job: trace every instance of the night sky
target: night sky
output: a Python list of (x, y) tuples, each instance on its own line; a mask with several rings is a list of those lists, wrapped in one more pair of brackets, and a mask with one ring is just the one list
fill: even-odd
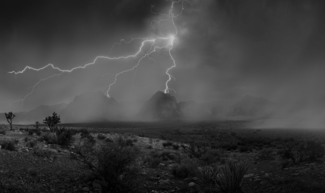
[[(170, 73), (176, 78), (168, 84), (178, 93), (170, 92), (179, 100), (207, 101), (234, 98), (246, 95), (261, 96), (284, 106), (288, 112), (325, 118), (325, 64), (325, 2), (314, 0), (190, 0), (190, 3), (184, 3), (183, 14), (174, 19), (179, 32), (172, 53), (178, 65)], [(112, 45), (122, 39), (129, 40), (135, 37), (154, 37), (174, 32), (170, 26), (150, 26), (152, 20), (161, 19), (162, 15), (151, 13), (167, 13), (172, 1), (158, 0), (118, 0), (114, 1), (100, 0), (62, 0), (32, 1), (4, 0), (0, 4), (0, 111), (14, 111), (29, 110), (41, 104), (49, 104), (68, 103), (77, 95), (90, 91), (106, 89), (113, 80), (113, 74), (136, 64), (136, 59), (118, 61), (100, 60), (94, 66), (45, 81), (35, 88), (35, 92), (26, 99), (23, 107), (15, 101), (24, 97), (36, 82), (58, 72), (50, 69), (39, 72), (30, 71), (16, 76), (6, 72), (22, 70), (26, 65), (38, 68), (51, 63), (63, 69), (68, 69), (91, 62), (98, 55), (117, 56), (134, 53), (142, 42), (136, 40), (130, 44), (122, 43), (110, 52)], [(150, 59), (145, 59), (137, 70), (120, 76), (116, 85), (111, 88), (110, 95), (118, 101), (147, 100), (158, 90), (163, 90), (167, 77), (164, 72), (172, 64), (167, 52), (162, 50), (153, 55), (154, 62)], [(181, 11), (181, 3), (175, 5), (174, 13)]]

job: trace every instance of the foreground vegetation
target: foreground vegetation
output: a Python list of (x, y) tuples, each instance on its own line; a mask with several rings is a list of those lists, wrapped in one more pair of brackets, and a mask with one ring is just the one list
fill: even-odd
[(323, 184), (324, 178), (324, 141), (319, 134), (317, 138), (305, 135), (296, 136), (282, 132), (254, 130), (245, 129), (242, 122), (223, 122), (215, 123), (156, 125), (152, 124), (148, 127), (129, 127), (109, 126), (105, 128), (61, 126), (48, 130), (39, 125), (32, 127), (19, 127), (12, 131), (8, 130), (1, 132), (0, 141), (0, 192), (149, 192), (196, 192), (200, 193), (279, 192), (324, 192), (325, 188)]

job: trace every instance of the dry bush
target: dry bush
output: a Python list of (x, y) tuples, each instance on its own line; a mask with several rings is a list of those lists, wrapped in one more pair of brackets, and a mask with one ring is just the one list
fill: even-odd
[(55, 150), (49, 149), (44, 149), (37, 147), (36, 146), (33, 150), (33, 154), (39, 157), (50, 158), (48, 159), (53, 159), (53, 160), (57, 158), (57, 152)]
[(36, 146), (37, 146), (38, 141), (34, 139), (35, 140), (29, 140), (26, 144), (26, 146), (32, 148)]
[(106, 136), (103, 134), (99, 134), (101, 133), (97, 134), (97, 139), (102, 140), (106, 139)]
[(87, 139), (87, 141), (80, 146), (76, 147), (72, 152), (73, 157), (77, 159), (84, 165), (92, 171), (92, 177), (101, 181), (101, 184), (103, 188), (103, 192), (114, 192), (118, 193), (131, 192), (137, 192), (139, 184), (137, 180), (138, 172), (138, 168), (135, 164), (139, 154), (139, 150), (135, 147), (131, 146), (125, 141), (117, 140), (117, 142), (111, 143), (107, 143), (96, 148), (95, 148), (93, 143)]
[(242, 188), (242, 184), (243, 178), (248, 169), (248, 165), (241, 163), (237, 163), (230, 161), (223, 165), (218, 167), (217, 165), (206, 166), (198, 168), (196, 176), (197, 176), (199, 185), (205, 192), (209, 192), (234, 193), (243, 193)]
[(18, 142), (19, 141), (11, 140), (5, 140), (0, 142), (1, 148), (2, 149), (4, 149), (10, 151), (16, 151), (16, 145)]
[(57, 137), (54, 133), (50, 132), (46, 132), (40, 139), (39, 137), (39, 140), (44, 141), (48, 144), (57, 144)]
[(270, 148), (265, 148), (267, 149), (262, 149), (258, 154), (257, 156), (258, 160), (272, 160), (274, 159), (273, 154), (273, 150)]
[(246, 164), (233, 162), (234, 161), (230, 161), (220, 168), (219, 173), (217, 176), (216, 181), (215, 181), (218, 188), (222, 193), (242, 193), (242, 184), (243, 178), (248, 169), (248, 167)]
[(73, 135), (76, 134), (70, 129), (62, 128), (60, 128), (56, 130), (57, 142), (58, 145), (65, 146), (69, 146), (73, 139)]
[(149, 155), (145, 157), (143, 161), (145, 165), (146, 164), (151, 168), (157, 168), (159, 165), (163, 160), (159, 157), (154, 157), (150, 155)]
[(215, 166), (204, 166), (197, 169), (196, 176), (197, 176), (199, 185), (204, 188), (205, 191), (203, 192), (216, 192), (217, 190), (216, 182), (218, 173), (219, 173), (219, 168)]

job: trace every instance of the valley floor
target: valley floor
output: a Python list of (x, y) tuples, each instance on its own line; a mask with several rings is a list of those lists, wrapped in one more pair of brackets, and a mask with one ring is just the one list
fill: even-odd
[[(139, 191), (144, 193), (199, 192), (220, 192), (220, 190), (207, 190), (208, 184), (202, 184), (198, 176), (190, 175), (191, 170), (187, 168), (185, 174), (179, 172), (176, 168), (180, 166), (188, 167), (189, 163), (194, 163), (200, 168), (207, 166), (221, 166), (230, 161), (245, 163), (248, 167), (242, 181), (242, 190), (247, 193), (312, 193), (325, 192), (325, 168), (324, 151), (318, 148), (323, 147), (325, 140), (324, 133), (320, 131), (302, 130), (293, 130), (249, 129), (246, 122), (227, 121), (229, 122), (201, 123), (112, 123), (84, 124), (70, 124), (61, 126), (78, 131), (87, 129), (97, 145), (102, 145), (108, 142), (115, 141), (120, 137), (130, 140), (131, 145), (140, 149), (140, 155), (137, 161), (139, 186)], [(0, 141), (2, 145), (0, 152), (0, 192), (63, 192), (104, 192), (102, 182), (92, 176), (90, 170), (84, 167), (78, 158), (74, 157), (73, 149), (82, 143), (82, 133), (73, 134), (73, 142), (65, 147), (41, 139), (48, 133), (44, 131), (39, 134), (28, 132), (31, 126), (16, 126), (14, 131), (6, 131), (4, 135), (0, 135)], [(320, 152), (315, 152), (315, 159), (311, 159), (310, 149), (306, 149), (310, 141), (318, 142), (314, 147)], [(5, 149), (3, 141), (14, 141), (15, 149)], [(289, 151), (293, 156), (286, 156)], [(302, 155), (298, 150), (305, 151)]]

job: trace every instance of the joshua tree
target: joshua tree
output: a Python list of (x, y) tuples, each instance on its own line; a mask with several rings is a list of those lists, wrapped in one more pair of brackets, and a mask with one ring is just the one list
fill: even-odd
[(12, 127), (12, 121), (16, 115), (11, 112), (7, 113), (5, 113), (5, 114), (7, 121), (10, 125), (10, 130), (14, 129)]
[(36, 121), (35, 124), (35, 126), (34, 126), (36, 130), (38, 130), (40, 125), (39, 121)]
[(60, 123), (60, 116), (57, 115), (57, 113), (53, 112), (53, 115), (51, 116), (46, 117), (43, 121), (44, 124), (47, 124), (50, 129), (50, 131), (54, 132), (53, 131), (54, 127), (59, 123)]

